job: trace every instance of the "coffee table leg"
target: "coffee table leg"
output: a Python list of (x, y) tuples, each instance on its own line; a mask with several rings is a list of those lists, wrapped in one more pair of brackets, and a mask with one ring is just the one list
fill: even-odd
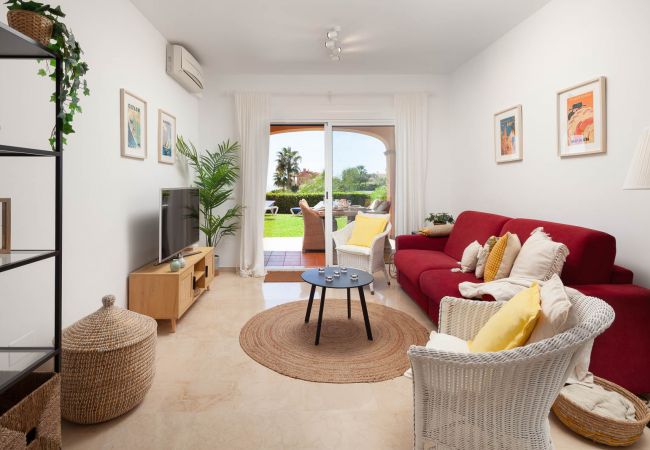
[(311, 285), (311, 287), (309, 299), (305, 318), (305, 323), (309, 322), (312, 306), (315, 293), (316, 287), (315, 285)]
[(367, 336), (369, 340), (373, 340), (367, 309), (363, 287), (359, 287), (358, 289), (359, 291), (360, 301), (362, 308), (364, 319), (367, 335)]
[(321, 297), (317, 327), (315, 342), (315, 345), (319, 345), (319, 341), (321, 328), (322, 319), (324, 307), (326, 288), (322, 287)]
[(350, 288), (347, 288), (347, 305), (348, 319), (352, 318), (351, 317), (351, 293)]

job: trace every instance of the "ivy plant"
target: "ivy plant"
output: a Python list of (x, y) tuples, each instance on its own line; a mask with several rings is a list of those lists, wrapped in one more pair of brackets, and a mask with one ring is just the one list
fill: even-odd
[[(85, 76), (89, 68), (87, 63), (81, 59), (83, 52), (73, 33), (61, 20), (65, 15), (59, 6), (53, 7), (51, 5), (33, 1), (15, 0), (9, 0), (4, 3), (9, 10), (20, 10), (31, 11), (50, 19), (53, 23), (53, 31), (51, 40), (48, 47), (62, 62), (62, 72), (61, 89), (60, 93), (62, 108), (58, 118), (62, 119), (62, 145), (67, 144), (66, 136), (75, 132), (72, 126), (75, 114), (83, 112), (80, 106), (80, 91), (85, 97), (90, 94)], [(55, 71), (56, 61), (52, 59), (47, 61), (46, 66), (38, 70), (38, 74), (56, 81), (56, 75)], [(56, 146), (55, 128), (53, 128), (49, 141), (53, 150)], [(56, 102), (56, 92), (50, 96), (50, 102)]]

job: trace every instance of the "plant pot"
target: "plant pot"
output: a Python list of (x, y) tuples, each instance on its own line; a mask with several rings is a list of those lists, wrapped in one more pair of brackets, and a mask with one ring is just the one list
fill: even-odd
[(7, 12), (7, 19), (10, 27), (28, 36), (46, 46), (49, 44), (52, 36), (53, 28), (53, 21), (46, 17), (35, 12), (22, 10), (11, 10)]
[(217, 276), (219, 275), (219, 270), (220, 257), (219, 255), (215, 253), (214, 258), (214, 275)]

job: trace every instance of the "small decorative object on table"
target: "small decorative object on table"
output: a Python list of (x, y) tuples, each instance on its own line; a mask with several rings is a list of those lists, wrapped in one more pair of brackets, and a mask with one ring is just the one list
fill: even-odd
[(0, 254), (5, 253), (9, 253), (11, 249), (11, 199), (7, 198), (0, 198)]
[(180, 264), (180, 268), (182, 268), (186, 267), (186, 262), (182, 254), (177, 258), (177, 259)]
[(178, 272), (181, 268), (182, 267), (180, 261), (177, 259), (173, 259), (170, 263), (170, 271), (173, 272)]
[(618, 420), (606, 417), (584, 409), (571, 401), (560, 392), (551, 409), (562, 423), (578, 434), (596, 442), (612, 446), (627, 446), (633, 444), (641, 438), (645, 427), (650, 421), (650, 411), (643, 401), (627, 390), (613, 383), (598, 377), (594, 377), (594, 382), (607, 390), (616, 392), (627, 399), (633, 404), (637, 420), (631, 421)]
[(441, 237), (448, 236), (451, 232), (455, 221), (452, 215), (445, 213), (430, 213), (429, 216), (424, 221), (432, 223), (432, 227), (424, 227), (419, 230), (418, 233), (428, 237)]
[(103, 422), (124, 414), (140, 403), (151, 386), (155, 371), (155, 352), (157, 336), (157, 322), (152, 318), (114, 306), (115, 297), (110, 294), (102, 298), (103, 307), (94, 313), (80, 320), (64, 330), (62, 338), (61, 401), (62, 417), (72, 422), (86, 424)]

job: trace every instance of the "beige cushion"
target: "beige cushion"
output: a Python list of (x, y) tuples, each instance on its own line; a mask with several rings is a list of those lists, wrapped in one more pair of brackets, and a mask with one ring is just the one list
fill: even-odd
[[(467, 341), (466, 341), (455, 336), (442, 333), (438, 333), (435, 331), (430, 332), (430, 338), (426, 345), (426, 348), (455, 353), (468, 353), (470, 352)], [(403, 375), (412, 379), (412, 370), (410, 367)]]
[(454, 224), (445, 224), (443, 225), (434, 225), (430, 227), (426, 227), (419, 229), (419, 233), (428, 237), (442, 237), (449, 236), (453, 229)]
[(472, 241), (465, 249), (463, 253), (462, 258), (460, 263), (462, 272), (471, 272), (475, 271), (477, 265), (479, 252), (480, 252), (482, 248), (481, 244), (477, 241)]
[(347, 245), (343, 245), (337, 246), (337, 250), (342, 252), (355, 254), (362, 255), (370, 255), (370, 253), (371, 249), (369, 247), (361, 246), (346, 244)]
[(533, 231), (528, 239), (522, 247), (514, 263), (510, 276), (514, 278), (520, 278), (544, 281), (548, 280), (555, 274), (560, 275), (564, 264), (569, 253), (568, 247), (562, 243), (554, 242), (548, 234), (544, 233), (543, 228), (541, 227)]
[(497, 239), (495, 236), (491, 236), (486, 242), (483, 247), (479, 252), (475, 274), (476, 278), (482, 278), (484, 274), (484, 270), (487, 259), (491, 250), (496, 243)]
[(528, 343), (534, 343), (554, 336), (567, 330), (575, 325), (575, 317), (570, 314), (571, 310), (571, 303), (565, 290), (563, 283), (556, 273), (547, 281), (543, 285), (540, 291), (541, 299), (541, 314), (535, 327), (529, 339)]

